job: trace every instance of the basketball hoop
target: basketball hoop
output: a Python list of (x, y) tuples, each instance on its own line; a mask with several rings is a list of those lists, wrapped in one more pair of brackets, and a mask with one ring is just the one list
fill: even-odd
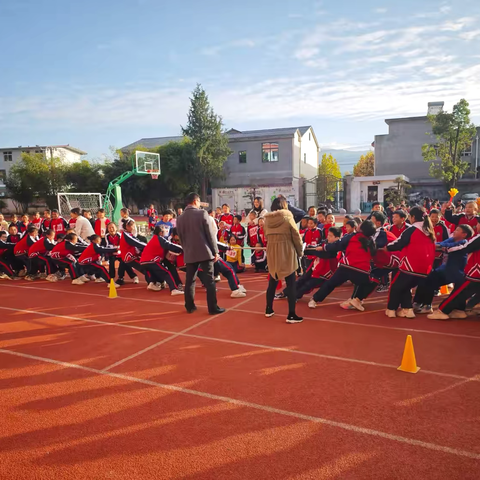
[(157, 180), (159, 175), (158, 173), (151, 173), (151, 177), (153, 180)]

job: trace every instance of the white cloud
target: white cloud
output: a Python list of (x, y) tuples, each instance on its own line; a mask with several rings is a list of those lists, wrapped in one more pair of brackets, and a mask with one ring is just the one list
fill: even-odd
[(475, 39), (478, 37), (480, 37), (480, 30), (474, 30), (470, 31), (467, 31), (459, 34), (459, 37), (465, 40), (470, 41)]

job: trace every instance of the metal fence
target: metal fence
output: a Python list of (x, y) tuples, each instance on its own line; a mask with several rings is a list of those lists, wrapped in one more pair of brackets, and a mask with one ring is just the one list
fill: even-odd
[(343, 178), (332, 175), (320, 175), (305, 181), (303, 186), (304, 194), (304, 207), (314, 206), (325, 205), (334, 211), (338, 211), (339, 209), (344, 207), (344, 199)]

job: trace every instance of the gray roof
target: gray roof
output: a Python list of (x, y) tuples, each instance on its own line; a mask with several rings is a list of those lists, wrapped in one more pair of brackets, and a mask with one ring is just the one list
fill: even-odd
[[(299, 131), (302, 137), (312, 126), (301, 126), (299, 127), (294, 127), (241, 131), (234, 129), (227, 131), (228, 139), (235, 140), (245, 140), (245, 139), (262, 137), (264, 138), (293, 137), (296, 132)], [(183, 136), (170, 136), (168, 137), (163, 137), (143, 138), (126, 146), (121, 148), (122, 151), (131, 151), (138, 146), (142, 146), (148, 149), (155, 148), (170, 142), (175, 142), (183, 140)]]

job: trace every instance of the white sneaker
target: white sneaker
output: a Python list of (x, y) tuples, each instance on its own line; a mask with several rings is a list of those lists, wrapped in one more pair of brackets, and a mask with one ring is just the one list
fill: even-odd
[(221, 280), (221, 279), (220, 275), (218, 275), (214, 277), (214, 281), (216, 282), (220, 282)]
[(46, 276), (46, 280), (50, 282), (57, 282), (59, 278), (55, 275), (53, 274)]
[(361, 301), (357, 298), (354, 298), (350, 300), (350, 304), (356, 309), (362, 312), (366, 309), (363, 306)]
[(317, 303), (313, 300), (313, 298), (309, 301), (308, 306), (309, 308), (314, 309), (317, 307)]
[(467, 313), (464, 311), (458, 310), (454, 310), (450, 313), (449, 318), (456, 319), (464, 319), (468, 317)]
[(231, 295), (231, 298), (242, 298), (246, 297), (246, 293), (243, 291), (239, 289), (232, 291)]
[(450, 318), (450, 316), (446, 314), (439, 310), (437, 310), (433, 313), (428, 315), (427, 318), (431, 319), (440, 320), (449, 320)]
[[(115, 288), (121, 288), (122, 285), (115, 283), (114, 284)], [(110, 283), (109, 283), (106, 285), (108, 289), (109, 287), (110, 289)]]
[(71, 281), (73, 282), (70, 282), (74, 285), (82, 285), (87, 282), (84, 282), (82, 277), (80, 277), (78, 278)]
[(345, 301), (339, 304), (342, 309), (348, 310), (352, 310), (356, 308), (351, 304), (351, 299), (349, 299)]
[(18, 273), (18, 277), (24, 277), (28, 274), (27, 273), (25, 269), (21, 270)]
[(84, 276), (78, 277), (81, 278), (83, 281), (83, 283), (87, 283), (91, 281), (91, 279), (86, 275), (82, 275)]
[(398, 313), (398, 317), (405, 318), (416, 318), (415, 314), (413, 310), (414, 309), (401, 309)]
[(87, 278), (89, 278), (89, 280), (94, 281), (96, 280), (96, 276), (94, 275), (87, 275)]
[(238, 289), (244, 292), (245, 293), (247, 293), (247, 291), (243, 285), (238, 285)]
[(135, 284), (139, 284), (140, 281), (139, 280), (138, 276), (136, 276), (132, 279), (134, 285)]
[(184, 292), (180, 290), (176, 289), (175, 289), (171, 291), (171, 296), (184, 295)]
[(104, 279), (100, 277), (101, 278), (96, 278), (95, 281), (95, 283), (105, 283), (105, 280)]
[(395, 310), (391, 310), (387, 309), (385, 312), (385, 315), (390, 318), (396, 318), (397, 314), (396, 316), (396, 312)]
[(4, 273), (0, 273), (0, 279), (5, 279), (5, 277), (8, 276)]
[(47, 278), (47, 274), (45, 273), (40, 273), (39, 275), (39, 279), (45, 279)]
[(167, 289), (168, 288), (168, 284), (166, 282), (162, 282), (161, 284), (161, 288), (163, 289)]
[(162, 288), (158, 286), (154, 283), (149, 283), (148, 287), (147, 285), (147, 290), (156, 291), (160, 291), (161, 289)]

